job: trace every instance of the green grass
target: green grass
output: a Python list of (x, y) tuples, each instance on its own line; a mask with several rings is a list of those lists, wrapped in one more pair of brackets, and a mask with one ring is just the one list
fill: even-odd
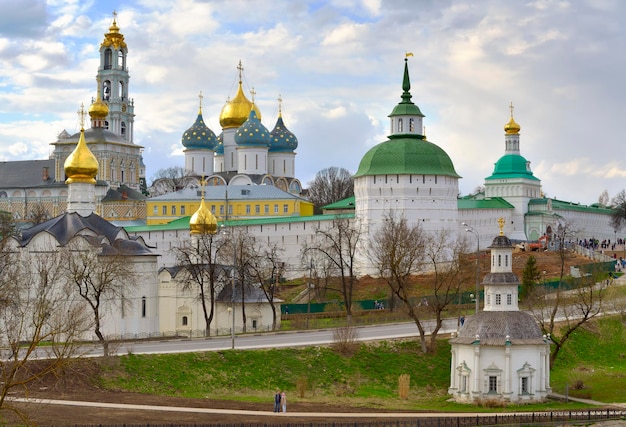
[[(600, 319), (575, 332), (559, 355), (552, 369), (551, 384), (554, 391), (564, 394), (568, 386), (570, 395), (606, 402), (624, 402), (624, 391), (626, 387), (626, 319), (618, 316)], [(583, 386), (580, 390), (572, 389), (578, 386)]]
[[(277, 388), (288, 392), (292, 401), (320, 402), (377, 408), (415, 410), (490, 411), (494, 410), (450, 402), (447, 393), (450, 375), (450, 347), (447, 340), (440, 340), (437, 355), (421, 354), (417, 340), (399, 340), (360, 345), (354, 356), (343, 356), (331, 348), (322, 346), (298, 348), (245, 351), (240, 350), (160, 355), (129, 355), (119, 358), (117, 363), (109, 367), (101, 379), (102, 387), (157, 395), (267, 402)], [(579, 391), (570, 391), (570, 395), (585, 393), (585, 397), (607, 402), (624, 401), (623, 392), (626, 388), (626, 329), (620, 317), (595, 321), (591, 327), (576, 332), (558, 358), (552, 372), (552, 386), (555, 391), (565, 393), (565, 384), (582, 380), (585, 388)], [(506, 410), (578, 409), (586, 406), (578, 403), (547, 402), (542, 404), (520, 406), (509, 405)], [(410, 374), (410, 395), (407, 401), (398, 398), (398, 377), (402, 374)], [(299, 397), (298, 388), (306, 383), (304, 397)]]

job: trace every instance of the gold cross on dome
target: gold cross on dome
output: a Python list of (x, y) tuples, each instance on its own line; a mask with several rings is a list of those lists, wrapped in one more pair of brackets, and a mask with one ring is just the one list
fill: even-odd
[(503, 217), (499, 217), (497, 221), (499, 225), (500, 231), (500, 236), (503, 236), (504, 234), (503, 230), (505, 223), (505, 221)]
[(81, 129), (84, 128), (84, 123), (86, 114), (83, 103), (81, 103), (80, 109), (79, 109), (77, 113), (78, 113), (80, 122)]
[(244, 70), (242, 63), (240, 59), (237, 68), (239, 72), (239, 83), (242, 83), (242, 78), (243, 68)]
[(512, 118), (513, 117), (513, 113), (514, 107), (512, 101), (511, 101), (509, 106), (510, 110), (510, 114)]

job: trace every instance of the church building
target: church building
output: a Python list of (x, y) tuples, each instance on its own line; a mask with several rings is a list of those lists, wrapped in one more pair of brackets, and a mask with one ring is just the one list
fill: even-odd
[(452, 353), (450, 386), (448, 391), (456, 401), (465, 403), (481, 400), (495, 400), (505, 402), (523, 403), (543, 401), (551, 391), (550, 384), (550, 338), (543, 335), (538, 324), (530, 314), (519, 310), (518, 301), (518, 289), (520, 282), (512, 270), (513, 254), (513, 246), (510, 239), (503, 234), (504, 220), (500, 219), (500, 233), (493, 240), (490, 246), (491, 270), (483, 279), (485, 299), (483, 311), (468, 318), (459, 330), (458, 335), (450, 340)]

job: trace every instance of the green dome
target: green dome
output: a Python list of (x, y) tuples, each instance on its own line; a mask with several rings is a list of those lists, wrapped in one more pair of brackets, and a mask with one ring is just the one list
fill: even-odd
[(424, 139), (420, 136), (409, 136), (405, 135), (391, 136), (388, 141), (380, 143), (372, 148), (363, 156), (358, 169), (354, 177), (373, 175), (397, 174), (442, 175), (460, 178), (454, 168), (452, 161), (445, 151), (438, 146)]
[(534, 180), (539, 180), (533, 174), (529, 167), (529, 163), (523, 156), (516, 154), (508, 154), (501, 157), (495, 164), (494, 171), (492, 175), (486, 178), (488, 180), (493, 179), (516, 178), (524, 178)]

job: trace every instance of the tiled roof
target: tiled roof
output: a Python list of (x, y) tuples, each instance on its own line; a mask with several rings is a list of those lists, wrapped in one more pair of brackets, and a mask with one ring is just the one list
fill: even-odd
[[(228, 190), (228, 200), (266, 200), (270, 199), (277, 200), (291, 200), (296, 199), (305, 200), (296, 195), (284, 191), (273, 185), (234, 185), (222, 186), (205, 186), (205, 200), (225, 200), (226, 196), (226, 190)], [(201, 187), (187, 188), (174, 192), (169, 193), (149, 199), (149, 201), (174, 201), (189, 200), (198, 201), (201, 196)]]
[(499, 197), (495, 197), (482, 199), (477, 199), (466, 196), (457, 200), (458, 209), (514, 209), (514, 206), (508, 202), (504, 199)]
[[(45, 160), (36, 160), (16, 161), (0, 162), (0, 188), (26, 188), (56, 186), (65, 186), (65, 182), (55, 182), (55, 162), (52, 158)], [(44, 168), (47, 168), (48, 180), (43, 180), (43, 174)]]
[(507, 336), (508, 336), (512, 345), (535, 344), (540, 344), (545, 342), (541, 330), (533, 317), (528, 313), (521, 311), (506, 311), (502, 312), (492, 311), (482, 311), (476, 315), (468, 317), (463, 326), (460, 330), (458, 336), (450, 340), (451, 343), (466, 344), (471, 344), (475, 342), (477, 336), (479, 337), (480, 345), (505, 345)]
[[(306, 216), (275, 217), (255, 218), (231, 220), (218, 222), (218, 226), (248, 226), (274, 224), (296, 223), (305, 222), (311, 222), (324, 221), (336, 219), (349, 219), (354, 218), (354, 213), (348, 213), (344, 214), (333, 214)], [(140, 226), (130, 226), (125, 228), (129, 233), (133, 233), (153, 231), (161, 231), (189, 229), (189, 222), (190, 216), (179, 218), (166, 224), (160, 224)]]

